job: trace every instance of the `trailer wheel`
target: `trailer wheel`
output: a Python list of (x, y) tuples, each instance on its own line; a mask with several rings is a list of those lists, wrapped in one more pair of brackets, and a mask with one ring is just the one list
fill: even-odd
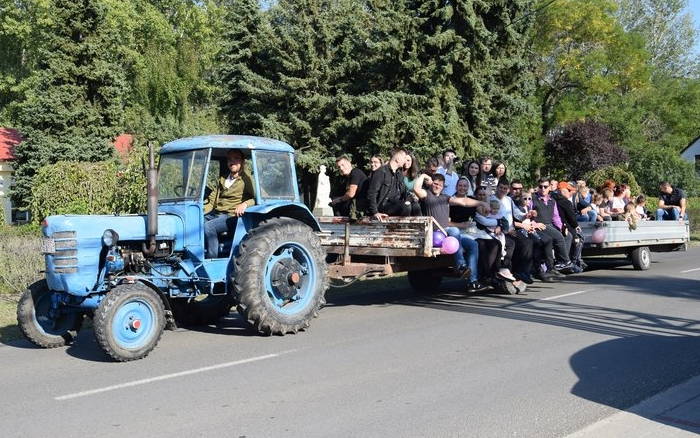
[(140, 359), (148, 355), (155, 347), (160, 339), (165, 327), (165, 307), (159, 296), (149, 288), (139, 283), (132, 284), (121, 284), (108, 293), (95, 312), (94, 323), (95, 338), (104, 352), (115, 360), (122, 362)]
[(632, 261), (633, 267), (637, 270), (649, 270), (651, 263), (651, 255), (650, 251), (648, 247), (643, 246), (643, 247), (634, 248), (630, 253), (630, 257)]
[(415, 291), (425, 293), (436, 292), (442, 281), (442, 277), (436, 274), (431, 270), (418, 270), (416, 271), (408, 271), (407, 276), (409, 284)]
[(210, 295), (202, 294), (190, 300), (182, 298), (170, 298), (170, 304), (174, 319), (179, 324), (190, 327), (203, 326), (216, 324), (224, 317), (229, 314), (234, 303), (229, 295)]
[(51, 316), (52, 306), (52, 297), (53, 293), (48, 287), (46, 280), (39, 280), (28, 287), (22, 295), (18, 303), (17, 312), (18, 325), (23, 335), (33, 344), (42, 348), (55, 348), (71, 344), (74, 340), (82, 325), (84, 314), (79, 312), (70, 312), (60, 313), (57, 317)]
[(317, 311), (325, 302), (325, 292), (328, 288), (326, 255), (320, 244), (320, 240), (310, 227), (292, 218), (273, 218), (260, 223), (256, 228), (252, 229), (241, 244), (239, 254), (235, 259), (234, 290), (239, 312), (255, 329), (265, 334), (283, 335), (287, 333), (295, 333), (309, 326), (311, 319), (317, 316)]

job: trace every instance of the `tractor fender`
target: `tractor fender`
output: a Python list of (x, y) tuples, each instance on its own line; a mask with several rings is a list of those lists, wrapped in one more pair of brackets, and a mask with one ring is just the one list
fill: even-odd
[(287, 217), (295, 219), (309, 226), (315, 231), (320, 231), (320, 226), (318, 221), (306, 205), (302, 203), (283, 201), (285, 202), (268, 203), (258, 206), (253, 206), (246, 209), (246, 214), (250, 213), (255, 226), (265, 220), (275, 217)]

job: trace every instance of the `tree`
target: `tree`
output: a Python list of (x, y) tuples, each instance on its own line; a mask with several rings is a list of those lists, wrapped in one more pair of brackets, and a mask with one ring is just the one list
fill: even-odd
[(220, 14), (221, 9), (214, 0), (132, 0), (125, 2), (118, 0), (105, 0), (111, 3), (109, 20), (118, 32), (121, 43), (118, 47), (127, 67), (127, 78), (131, 88), (125, 108), (125, 126), (129, 132), (140, 133), (146, 138), (163, 142), (179, 137), (221, 131), (216, 105), (217, 87), (212, 79), (216, 55), (220, 45), (220, 34), (226, 24)]
[(628, 155), (617, 145), (611, 139), (611, 130), (608, 126), (593, 121), (577, 122), (564, 126), (561, 132), (552, 135), (545, 144), (545, 153), (549, 174), (566, 176), (569, 180), (582, 179), (586, 173), (601, 168), (624, 163), (629, 159)]
[(128, 94), (128, 87), (120, 60), (115, 54), (114, 46), (116, 39), (109, 29), (104, 27), (107, 11), (106, 4), (99, 0), (54, 0), (51, 8), (52, 20), (47, 26), (41, 29), (41, 36), (44, 43), (40, 51), (40, 61), (30, 80), (25, 101), (20, 105), (19, 126), (25, 140), (16, 147), (16, 184), (12, 191), (13, 202), (20, 206), (26, 206), (31, 198), (32, 177), (41, 166), (61, 160), (100, 161), (113, 154), (113, 147), (109, 144), (120, 131), (123, 118), (124, 96)]
[(612, 94), (622, 94), (647, 86), (650, 73), (645, 63), (647, 56), (640, 37), (626, 33), (613, 16), (615, 6), (610, 0), (563, 0), (555, 2), (540, 0), (533, 40), (533, 49), (537, 59), (535, 65), (538, 86), (537, 97), (539, 101), (542, 134), (547, 135), (551, 129), (595, 114), (599, 104)]
[(273, 85), (271, 78), (264, 76), (270, 66), (266, 64), (264, 30), (265, 22), (257, 0), (224, 1), (224, 21), (237, 24), (233, 26), (228, 26), (223, 30), (222, 48), (217, 57), (216, 79), (222, 91), (218, 101), (219, 107), (227, 122), (229, 133), (261, 133), (263, 114), (266, 110), (268, 102), (272, 99)]
[(242, 3), (235, 3), (237, 18), (248, 25), (228, 35), (227, 59), (232, 63), (225, 73), (228, 78), (225, 108), (233, 130), (247, 128), (261, 134), (287, 140), (299, 150), (299, 164), (310, 170), (327, 160), (328, 152), (354, 154), (357, 163), (362, 164), (374, 153), (386, 153), (396, 145), (408, 147), (422, 159), (449, 146), (469, 154), (496, 151), (500, 157), (515, 157), (528, 138), (519, 132), (532, 112), (527, 99), (532, 90), (524, 42), (530, 23), (525, 14), (531, 0), (520, 0), (497, 6), (488, 1), (444, 3), (403, 1), (316, 0), (292, 1), (281, 0), (263, 15)]
[(42, 42), (38, 31), (40, 24), (44, 23), (47, 17), (48, 0), (0, 0), (0, 125), (12, 125), (18, 103), (24, 99), (25, 80), (30, 76), (37, 62), (37, 52)]
[(697, 77), (698, 62), (698, 54), (693, 51), (699, 37), (691, 13), (687, 12), (688, 0), (614, 0), (620, 5), (616, 16), (625, 30), (642, 36), (646, 50), (649, 54), (649, 62), (653, 68), (654, 75), (660, 75), (679, 78), (684, 77)]

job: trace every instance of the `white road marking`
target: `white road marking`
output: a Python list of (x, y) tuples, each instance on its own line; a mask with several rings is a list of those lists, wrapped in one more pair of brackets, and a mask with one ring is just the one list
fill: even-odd
[(597, 289), (588, 289), (586, 290), (578, 291), (570, 293), (555, 296), (551, 297), (543, 298), (536, 301), (547, 301), (554, 300), (565, 297), (581, 294), (596, 290)]
[(295, 350), (289, 350), (279, 353), (271, 354), (220, 364), (168, 374), (105, 387), (54, 397), (55, 400), (60, 401), (72, 399), (96, 394), (111, 391), (127, 388), (180, 377), (221, 369), (277, 357), (293, 352)]
[(700, 271), (700, 268), (694, 268), (696, 269), (692, 269), (681, 271), (681, 273), (687, 273), (696, 271)]

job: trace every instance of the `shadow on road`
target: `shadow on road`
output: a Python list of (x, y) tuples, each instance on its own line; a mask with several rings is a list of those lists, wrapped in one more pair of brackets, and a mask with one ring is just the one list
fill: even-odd
[[(646, 399), (666, 389), (674, 386), (700, 373), (700, 336), (691, 336), (637, 335), (606, 341), (581, 350), (571, 357), (570, 364), (579, 380), (572, 389), (572, 394), (592, 401), (622, 410), (626, 410)], [(680, 421), (652, 413), (639, 411), (634, 414), (680, 429), (700, 433), (700, 424), (689, 421)], [(692, 417), (697, 418), (697, 413)]]
[[(330, 297), (330, 305), (406, 305), (537, 323), (600, 334), (617, 338), (581, 350), (570, 357), (570, 366), (580, 379), (570, 391), (576, 396), (618, 409), (625, 410), (662, 391), (700, 374), (700, 318), (684, 318), (655, 313), (630, 310), (626, 308), (580, 303), (557, 299), (539, 298), (537, 291), (547, 290), (556, 293), (557, 284), (538, 284), (521, 295), (467, 295), (461, 292), (464, 283), (456, 280), (444, 283), (434, 295), (418, 295), (407, 286), (386, 291), (366, 292), (351, 296)], [(562, 295), (595, 289), (613, 294), (620, 290), (638, 295), (640, 299), (651, 296), (685, 300), (688, 306), (700, 308), (700, 281), (650, 275), (644, 271), (635, 271), (630, 267), (622, 276), (610, 276), (609, 272), (592, 270), (583, 275), (568, 277), (566, 283), (569, 287), (561, 291)], [(696, 423), (684, 424), (653, 417), (648, 419), (689, 431), (700, 432), (700, 428)], [(628, 269), (621, 266), (614, 269)]]

